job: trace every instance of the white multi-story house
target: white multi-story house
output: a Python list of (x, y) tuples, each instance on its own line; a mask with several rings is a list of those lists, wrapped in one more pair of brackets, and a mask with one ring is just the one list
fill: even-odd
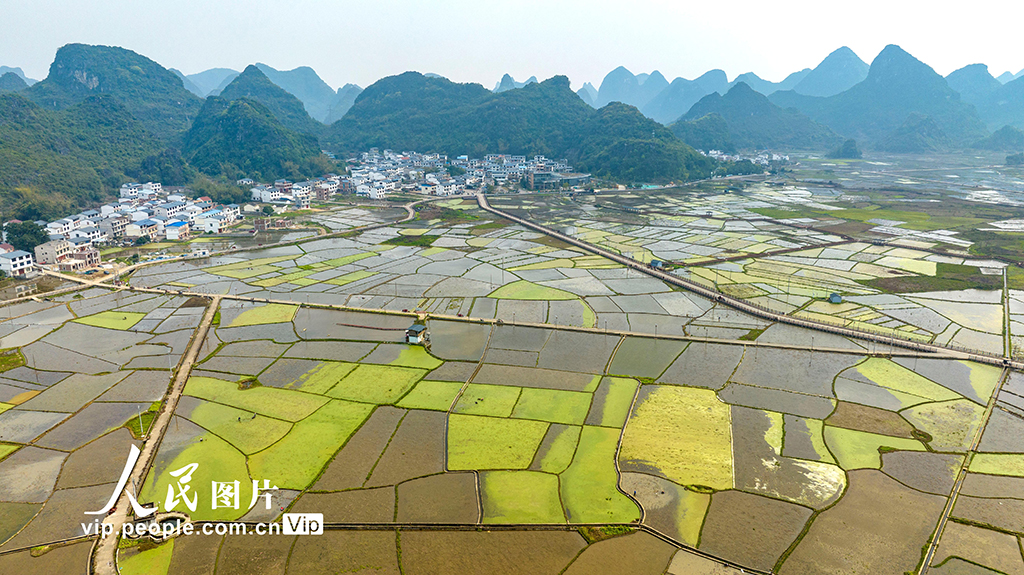
[(282, 196), (282, 189), (275, 187), (258, 186), (251, 189), (251, 200), (263, 203), (270, 203), (279, 200)]
[(133, 199), (138, 197), (139, 192), (142, 188), (142, 185), (137, 183), (126, 183), (121, 186), (119, 196), (122, 198), (128, 198)]
[(33, 266), (33, 255), (23, 250), (16, 250), (14, 251), (0, 254), (0, 269), (9, 277), (17, 277), (24, 276)]
[(210, 233), (220, 233), (228, 224), (225, 217), (220, 214), (204, 218), (203, 223), (203, 231)]
[(236, 204), (229, 204), (221, 207), (221, 211), (226, 220), (229, 224), (235, 222), (241, 215), (241, 211), (240, 207)]
[(187, 220), (190, 224), (194, 224), (196, 216), (203, 212), (204, 210), (194, 204), (187, 206), (178, 217)]
[(290, 191), (294, 198), (300, 195), (310, 196), (313, 192), (314, 182), (308, 181), (304, 181), (293, 184)]
[(459, 185), (453, 180), (448, 180), (439, 183), (435, 193), (439, 196), (450, 196), (459, 193), (460, 189)]
[(73, 228), (73, 221), (67, 218), (65, 218), (46, 224), (46, 230), (49, 235), (67, 235)]
[(166, 218), (172, 218), (184, 211), (187, 206), (186, 202), (176, 201), (160, 204), (155, 207), (155, 215)]
[(142, 185), (142, 190), (151, 192), (158, 193), (162, 192), (162, 184), (160, 183), (149, 182)]
[(80, 238), (87, 238), (91, 243), (95, 243), (104, 241), (107, 239), (105, 234), (102, 229), (94, 226), (89, 226), (70, 231), (69, 239)]

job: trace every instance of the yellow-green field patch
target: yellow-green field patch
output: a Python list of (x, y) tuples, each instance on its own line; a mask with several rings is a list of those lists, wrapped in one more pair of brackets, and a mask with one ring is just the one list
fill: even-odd
[(285, 387), (289, 389), (297, 389), (307, 393), (324, 394), (349, 374), (357, 365), (352, 363), (338, 362), (323, 362)]
[(246, 464), (246, 457), (221, 438), (208, 432), (191, 441), (165, 468), (152, 468), (141, 492), (140, 501), (160, 501), (161, 511), (170, 511), (163, 506), (170, 485), (177, 486), (177, 478), (169, 473), (186, 467), (194, 463), (198, 465), (193, 472), (189, 484), (192, 488), (190, 496), (198, 497), (196, 510), (189, 510), (181, 500), (174, 509), (188, 513), (193, 521), (231, 521), (239, 518), (246, 513), (247, 501), (242, 505), (240, 496), (240, 509), (225, 507), (212, 508), (212, 482), (231, 482), (238, 480), (242, 486), (251, 486), (251, 479)]
[(578, 296), (565, 291), (540, 285), (524, 280), (519, 280), (501, 287), (491, 293), (488, 297), (498, 299), (529, 300), (562, 301), (577, 299)]
[(860, 374), (882, 387), (895, 391), (937, 401), (953, 400), (962, 397), (954, 392), (920, 375), (889, 360), (881, 358), (870, 358), (854, 368)]
[(641, 390), (641, 397), (625, 429), (620, 454), (620, 462), (657, 469), (668, 479), (681, 485), (697, 485), (719, 490), (733, 488), (732, 428), (730, 407), (719, 400), (715, 392), (710, 390), (670, 386), (653, 386), (648, 392), (645, 385)]
[(404, 346), (397, 359), (390, 362), (390, 365), (408, 367), (421, 368), (431, 370), (441, 366), (443, 362), (435, 357), (429, 354), (424, 347), (417, 345)]
[(297, 423), (285, 437), (269, 448), (250, 457), (249, 466), (254, 478), (268, 479), (282, 489), (305, 489), (317, 476), (323, 467), (371, 413), (375, 407), (370, 405), (337, 400), (333, 400), (305, 419)]
[(503, 419), (473, 415), (451, 414), (449, 418), (448, 445), (448, 463), (451, 470), (525, 469), (530, 465), (535, 453), (547, 430), (548, 424), (544, 422), (525, 420)]
[(974, 455), (969, 467), (971, 472), (993, 475), (1021, 477), (1024, 477), (1024, 454), (983, 453), (979, 453)]
[(77, 323), (103, 328), (119, 330), (127, 330), (131, 328), (144, 318), (146, 313), (132, 312), (125, 312), (110, 310), (79, 318), (73, 321)]
[(341, 286), (375, 275), (378, 272), (373, 272), (362, 270), (357, 270), (326, 281), (325, 283)]
[(175, 540), (171, 539), (155, 547), (147, 549), (122, 561), (118, 561), (118, 570), (123, 575), (167, 575), (169, 568)]
[(227, 441), (243, 453), (248, 455), (262, 450), (284, 437), (292, 429), (292, 424), (284, 421), (256, 414), (255, 419), (253, 413), (217, 403), (205, 402), (194, 408), (188, 416), (190, 420)]
[(560, 473), (566, 470), (573, 460), (582, 428), (576, 426), (572, 426), (564, 429), (555, 437), (548, 450), (543, 456), (539, 466), (542, 471), (550, 473)]
[(826, 445), (835, 456), (839, 466), (846, 471), (868, 468), (881, 469), (881, 458), (880, 449), (908, 451), (925, 451), (924, 445), (915, 439), (899, 438), (835, 427), (826, 424), (824, 428), (824, 437)]
[(397, 406), (408, 409), (420, 409), (440, 411), (447, 411), (463, 386), (461, 382), (422, 380), (398, 402)]
[(585, 425), (582, 430), (578, 446), (571, 465), (560, 476), (561, 482), (560, 489), (568, 520), (573, 523), (627, 523), (639, 518), (640, 514), (636, 504), (617, 489), (618, 479), (614, 461), (620, 430)]
[(237, 383), (206, 377), (193, 377), (188, 380), (184, 392), (187, 395), (235, 407), (244, 410), (288, 421), (297, 421), (308, 416), (329, 401), (327, 398), (297, 391), (258, 386), (248, 389), (242, 390)]
[(426, 374), (425, 370), (382, 365), (362, 364), (327, 392), (329, 396), (337, 398), (370, 403), (389, 404), (396, 402), (419, 380)]
[(524, 388), (512, 413), (512, 417), (537, 420), (574, 425), (580, 425), (584, 423), (590, 406), (592, 395), (588, 393), (537, 388)]
[(481, 485), (484, 523), (564, 523), (565, 519), (559, 497), (559, 482), (557, 476), (533, 471), (488, 471), (481, 473)]
[(245, 311), (235, 318), (228, 327), (235, 327), (278, 323), (291, 322), (294, 317), (298, 306), (279, 304), (267, 304), (262, 306), (252, 308)]
[(457, 403), (453, 412), (457, 413), (498, 417), (508, 417), (512, 412), (522, 391), (519, 387), (499, 385), (469, 384)]

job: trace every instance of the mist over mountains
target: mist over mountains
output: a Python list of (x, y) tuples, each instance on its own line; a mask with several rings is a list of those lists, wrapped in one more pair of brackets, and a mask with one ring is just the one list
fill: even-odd
[[(220, 67), (187, 75), (124, 48), (71, 44), (59, 49), (46, 78), (36, 83), (17, 68), (0, 67), (0, 96), (9, 115), (0, 119), (0, 157), (9, 159), (0, 182), (0, 204), (25, 206), (42, 193), (59, 189), (57, 204), (64, 205), (103, 195), (143, 166), (164, 166), (174, 178), (185, 181), (197, 174), (226, 180), (243, 175), (298, 177), (324, 165), (320, 150), (349, 155), (373, 146), (450, 154), (503, 153), (565, 157), (580, 169), (614, 180), (662, 182), (700, 177), (712, 172), (715, 163), (694, 150), (759, 150), (829, 152), (849, 138), (868, 151), (923, 152), (970, 148), (1020, 152), (1024, 131), (1024, 75), (1006, 73), (995, 79), (984, 64), (968, 65), (944, 77), (896, 45), (889, 45), (868, 65), (846, 46), (835, 50), (814, 67), (794, 72), (779, 82), (766, 81), (751, 71), (730, 80), (723, 70), (711, 70), (693, 79), (668, 79), (657, 70), (635, 74), (623, 66), (610, 71), (597, 88), (588, 82), (573, 93), (566, 77), (518, 81), (506, 73), (491, 90), (478, 84), (458, 84), (435, 74), (408, 73), (381, 79), (365, 89), (350, 83), (334, 90), (308, 66), (282, 71), (257, 62), (240, 71)], [(246, 157), (245, 150), (259, 150), (257, 158)], [(62, 175), (75, 186), (59, 185)]]

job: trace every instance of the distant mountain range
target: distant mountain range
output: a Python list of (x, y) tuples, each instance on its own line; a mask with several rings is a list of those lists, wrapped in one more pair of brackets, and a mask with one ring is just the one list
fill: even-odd
[(598, 94), (597, 90), (590, 82), (586, 82), (576, 93), (586, 103), (596, 108), (596, 102)]
[(0, 76), (6, 75), (8, 73), (12, 73), (16, 75), (22, 79), (28, 86), (34, 84), (39, 81), (26, 77), (24, 73), (20, 67), (16, 67), (0, 66)]
[(1024, 74), (1005, 83), (993, 78), (984, 64), (974, 64), (960, 69), (950, 74), (946, 79), (950, 87), (960, 93), (961, 97), (964, 101), (974, 105), (982, 119), (990, 130), (996, 130), (1003, 126), (1010, 125), (1024, 130)]
[(512, 76), (506, 73), (496, 85), (493, 91), (497, 93), (506, 91), (508, 90), (521, 88), (527, 85), (538, 82), (536, 76), (532, 76), (524, 82), (516, 82)]
[(969, 65), (944, 77), (897, 46), (887, 46), (868, 66), (847, 47), (834, 51), (813, 69), (802, 70), (775, 84), (748, 72), (730, 81), (722, 70), (712, 70), (693, 80), (677, 78), (670, 82), (658, 71), (636, 74), (620, 66), (606, 76), (598, 89), (588, 83), (574, 93), (565, 77), (519, 82), (506, 74), (493, 91), (478, 84), (457, 84), (435, 74), (406, 73), (379, 80), (364, 90), (350, 83), (334, 91), (309, 67), (282, 72), (264, 64), (252, 64), (240, 73), (223, 67), (187, 76), (123, 48), (70, 44), (59, 49), (45, 79), (35, 83), (16, 68), (0, 68), (0, 206), (20, 215), (50, 214), (104, 197), (126, 179), (154, 175), (169, 182), (187, 183), (198, 177), (231, 178), (240, 174), (293, 177), (339, 168), (319, 152), (323, 149), (348, 155), (373, 146), (475, 156), (497, 152), (566, 158), (581, 170), (619, 181), (677, 181), (710, 174), (716, 164), (693, 148), (730, 151), (763, 148), (831, 152), (855, 139), (851, 147), (893, 152), (918, 152), (970, 148), (1015, 152), (1024, 147), (1024, 76), (993, 78), (984, 64)]
[(847, 47), (842, 47), (829, 55), (814, 69), (806, 69), (790, 74), (783, 81), (776, 83), (762, 79), (752, 72), (739, 75), (731, 83), (723, 70), (712, 70), (693, 80), (678, 77), (669, 84), (658, 71), (647, 74), (634, 75), (623, 67), (616, 68), (606, 76), (592, 104), (599, 106), (615, 100), (637, 107), (647, 116), (663, 124), (671, 124), (689, 112), (692, 106), (705, 96), (716, 92), (723, 95), (731, 88), (741, 82), (757, 92), (767, 96), (779, 91), (793, 90), (797, 93), (810, 96), (832, 96), (848, 89), (866, 78), (869, 66)]
[(1002, 74), (997, 78), (1000, 82), (1004, 84), (1022, 77), (1024, 77), (1024, 70), (1022, 70), (1015, 74), (1011, 72), (1007, 71)]
[[(931, 118), (953, 146), (967, 145), (986, 135), (987, 131), (974, 106), (961, 100), (960, 95), (950, 87), (946, 80), (932, 69), (897, 46), (889, 45), (875, 58), (864, 81), (841, 93), (827, 97), (806, 96), (793, 91), (776, 92), (768, 99), (782, 107), (796, 109), (840, 134), (874, 145), (884, 141), (886, 150), (895, 151), (891, 137), (904, 128), (910, 114), (917, 114)], [(913, 126), (921, 127), (928, 124), (917, 122)]]

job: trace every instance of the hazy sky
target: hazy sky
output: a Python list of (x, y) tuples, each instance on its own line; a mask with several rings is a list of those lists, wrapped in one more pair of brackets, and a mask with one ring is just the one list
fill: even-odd
[(0, 36), (0, 65), (21, 66), (29, 77), (44, 78), (58, 46), (74, 42), (123, 46), (188, 74), (214, 67), (241, 68), (258, 61), (282, 70), (308, 64), (333, 88), (351, 82), (366, 86), (379, 78), (409, 70), (438, 73), (457, 81), (474, 81), (490, 87), (507, 71), (520, 81), (534, 74), (541, 80), (559, 73), (570, 77), (575, 88), (590, 80), (596, 87), (607, 72), (622, 64), (635, 73), (659, 70), (670, 80), (678, 76), (693, 78), (712, 68), (723, 68), (731, 78), (748, 70), (774, 82), (803, 67), (813, 67), (833, 49), (846, 44), (868, 63), (888, 43), (896, 43), (944, 75), (969, 63), (987, 63), (993, 75), (1024, 68), (1024, 50), (1018, 36), (1024, 3), (1007, 0), (970, 2), (970, 12), (945, 10), (941, 4), (902, 0), (844, 2), (739, 0), (706, 2), (643, 0), (616, 1), (396, 0), (331, 1), (323, 0), (0, 0), (0, 17), (6, 32)]

